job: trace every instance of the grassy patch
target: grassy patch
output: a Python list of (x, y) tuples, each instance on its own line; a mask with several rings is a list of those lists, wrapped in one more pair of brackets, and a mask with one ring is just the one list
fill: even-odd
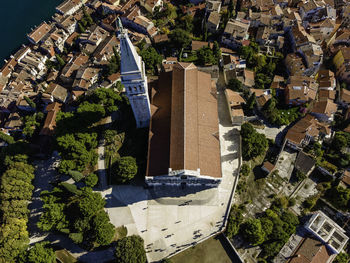
[(73, 256), (65, 249), (60, 249), (62, 250), (57, 250), (55, 251), (56, 259), (59, 261), (57, 262), (68, 263), (75, 263), (79, 261)]
[(121, 226), (116, 228), (116, 232), (115, 236), (113, 240), (114, 241), (121, 239), (127, 236), (127, 228), (125, 226)]
[(184, 263), (182, 262), (191, 263), (199, 263), (197, 262), (206, 263), (210, 263), (214, 262), (223, 263), (230, 263), (232, 262), (230, 258), (224, 248), (219, 239), (215, 238), (211, 238), (199, 244), (192, 248), (190, 248), (179, 254), (178, 254), (171, 258), (171, 261), (175, 263)]

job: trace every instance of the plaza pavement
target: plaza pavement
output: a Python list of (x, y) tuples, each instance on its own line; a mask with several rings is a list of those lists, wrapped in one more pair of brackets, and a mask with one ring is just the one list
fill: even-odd
[(238, 166), (239, 148), (239, 131), (231, 126), (223, 91), (220, 90), (217, 95), (219, 107), (219, 137), (220, 141), (223, 178), (221, 184), (216, 188), (207, 189), (190, 187), (183, 189), (179, 187), (157, 187), (150, 189), (130, 185), (114, 186), (106, 189), (102, 192), (107, 201), (106, 209), (112, 222), (116, 227), (124, 225), (128, 228), (128, 235), (137, 234), (144, 239), (148, 262), (155, 262), (172, 255), (205, 239), (223, 229), (225, 216), (228, 208)]

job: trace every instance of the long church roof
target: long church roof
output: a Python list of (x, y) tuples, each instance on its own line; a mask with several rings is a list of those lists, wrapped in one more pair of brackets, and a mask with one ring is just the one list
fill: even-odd
[(217, 178), (221, 177), (220, 145), (217, 137), (218, 129), (218, 118), (217, 101), (211, 92), (211, 78), (209, 74), (198, 71), (197, 67), (190, 63), (177, 63), (174, 67), (172, 73), (163, 73), (168, 75), (167, 77), (161, 76), (159, 82), (158, 89), (153, 101), (157, 109), (152, 118), (150, 130), (149, 155), (147, 175), (150, 176), (163, 175), (168, 173), (168, 168), (175, 170), (195, 170), (200, 169), (200, 174)]

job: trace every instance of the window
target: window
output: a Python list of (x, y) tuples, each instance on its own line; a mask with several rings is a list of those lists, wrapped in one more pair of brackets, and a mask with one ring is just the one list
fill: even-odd
[(137, 92), (137, 88), (135, 86), (134, 88), (134, 92)]

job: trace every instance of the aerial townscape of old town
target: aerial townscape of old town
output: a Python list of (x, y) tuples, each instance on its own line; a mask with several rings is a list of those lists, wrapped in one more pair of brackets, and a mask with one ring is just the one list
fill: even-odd
[[(44, 18), (23, 36), (21, 46), (13, 46), (0, 66), (0, 263), (113, 263), (268, 263), (350, 263), (350, 83), (350, 0), (58, 0), (48, 18)], [(6, 34), (2, 34), (2, 42), (6, 42)]]

